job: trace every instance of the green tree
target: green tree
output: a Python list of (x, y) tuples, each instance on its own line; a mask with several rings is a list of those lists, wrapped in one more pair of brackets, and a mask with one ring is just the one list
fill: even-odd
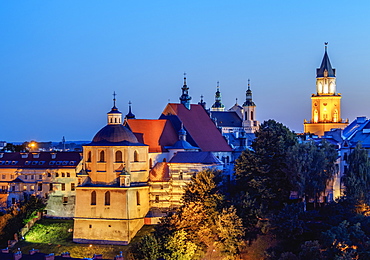
[(296, 171), (291, 171), (289, 167), (290, 163), (288, 155), (291, 148), (297, 144), (297, 138), (289, 129), (282, 124), (273, 120), (269, 120), (262, 123), (259, 129), (255, 134), (256, 137), (252, 144), (252, 150), (245, 150), (236, 161), (235, 168), (235, 174), (236, 184), (234, 196), (234, 202), (237, 207), (240, 216), (242, 216), (244, 225), (247, 229), (248, 238), (252, 238), (259, 231), (255, 228), (257, 223), (263, 223), (272, 214), (276, 213), (284, 207), (284, 204), (289, 202), (290, 192), (296, 189)]
[(369, 203), (370, 181), (370, 162), (367, 150), (362, 148), (362, 144), (358, 143), (355, 148), (348, 157), (348, 170), (345, 174), (343, 180), (345, 187), (345, 194), (348, 200), (352, 200), (355, 204), (362, 203)]
[(289, 150), (289, 162), (291, 175), (296, 183), (295, 189), (298, 191), (300, 196), (309, 199), (314, 199), (316, 204), (320, 197), (325, 191), (330, 180), (332, 180), (334, 175), (337, 171), (335, 163), (337, 159), (338, 154), (334, 146), (329, 143), (325, 140), (316, 145), (313, 141), (297, 144)]

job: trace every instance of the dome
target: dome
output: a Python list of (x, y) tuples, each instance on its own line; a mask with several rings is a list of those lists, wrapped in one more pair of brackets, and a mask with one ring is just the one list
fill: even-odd
[(92, 142), (109, 142), (116, 143), (126, 141), (132, 143), (138, 143), (138, 141), (134, 134), (126, 127), (120, 124), (116, 124), (118, 125), (107, 125), (100, 130), (94, 137)]

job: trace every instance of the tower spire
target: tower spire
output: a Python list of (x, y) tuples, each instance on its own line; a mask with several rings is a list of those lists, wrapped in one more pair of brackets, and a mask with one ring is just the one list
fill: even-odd
[(180, 103), (184, 105), (186, 108), (190, 110), (190, 102), (191, 98), (188, 93), (189, 89), (187, 86), (186, 79), (186, 73), (184, 73), (184, 83), (182, 89), (182, 94), (179, 99), (180, 99)]
[(116, 106), (116, 95), (117, 95), (114, 90), (113, 95), (113, 106), (110, 112), (107, 113), (108, 117), (108, 124), (112, 125), (113, 124), (121, 124), (122, 122), (122, 114), (118, 109)]
[(134, 114), (132, 113), (131, 108), (131, 104), (132, 104), (130, 100), (128, 104), (129, 104), (129, 111), (127, 115), (124, 117), (127, 119), (136, 119)]
[(222, 103), (221, 98), (221, 94), (220, 90), (219, 81), (217, 81), (217, 90), (215, 94), (215, 103), (212, 105), (211, 110), (214, 111), (224, 111), (225, 107)]

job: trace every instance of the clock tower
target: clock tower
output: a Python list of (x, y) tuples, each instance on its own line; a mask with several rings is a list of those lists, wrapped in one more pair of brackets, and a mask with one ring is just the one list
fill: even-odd
[(312, 94), (311, 98), (312, 102), (311, 111), (312, 115), (310, 121), (304, 120), (304, 133), (310, 133), (322, 136), (326, 130), (328, 131), (334, 128), (345, 128), (348, 124), (348, 120), (343, 121), (341, 117), (341, 108), (340, 106), (341, 94), (336, 92), (336, 69), (332, 68), (327, 52), (327, 43), (325, 43), (325, 53), (320, 67), (316, 71), (316, 94)]

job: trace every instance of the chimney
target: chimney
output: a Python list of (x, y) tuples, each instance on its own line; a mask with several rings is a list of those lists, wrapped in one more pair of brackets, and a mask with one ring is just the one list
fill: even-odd
[(54, 260), (55, 258), (55, 257), (54, 253), (50, 253), (49, 255), (45, 255), (45, 260)]

